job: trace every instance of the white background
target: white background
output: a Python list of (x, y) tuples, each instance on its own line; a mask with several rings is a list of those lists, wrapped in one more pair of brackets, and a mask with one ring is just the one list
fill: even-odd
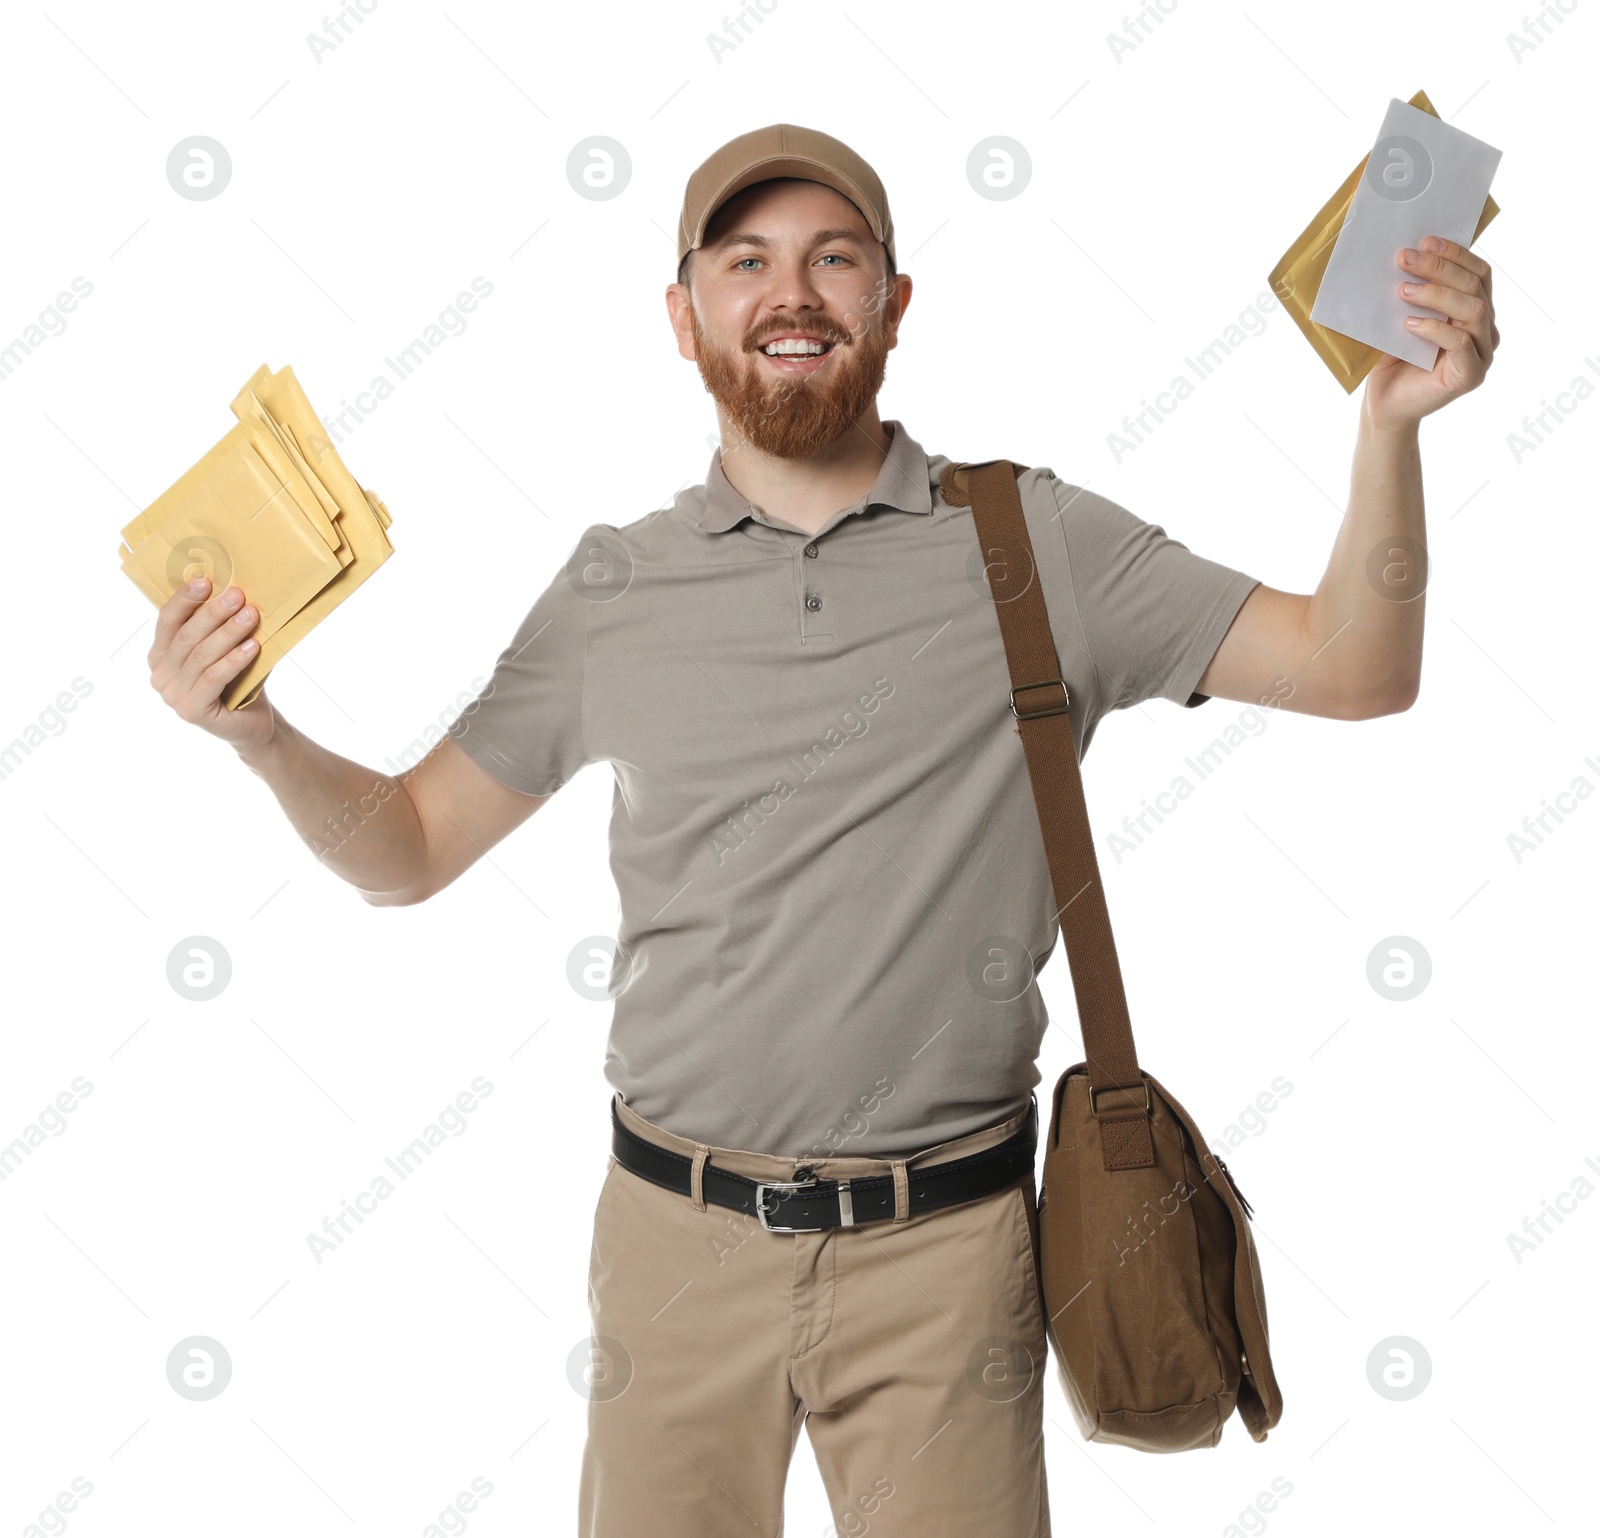
[[(567, 984), (572, 947), (616, 927), (605, 835), (612, 775), (596, 764), (447, 892), (419, 908), (374, 910), (315, 861), (231, 750), (173, 718), (147, 683), (153, 610), (117, 569), (118, 531), (234, 422), (227, 403), (259, 364), (290, 364), (323, 412), (360, 390), (478, 275), (494, 294), (340, 445), (346, 463), (392, 510), (395, 558), (271, 675), (270, 696), (300, 730), (375, 770), (468, 700), (583, 526), (634, 521), (704, 475), (715, 417), (695, 371), (672, 346), (663, 301), (684, 178), (723, 139), (779, 119), (827, 128), (867, 155), (885, 178), (914, 295), (880, 404), (931, 452), (1047, 465), (1280, 589), (1314, 588), (1343, 511), (1358, 411), (1280, 308), (1120, 465), (1106, 437), (1261, 296), (1274, 261), (1369, 148), (1390, 97), (1425, 89), (1443, 117), (1504, 150), (1486, 235), (1503, 343), (1485, 386), (1422, 424), (1432, 574), (1422, 696), (1409, 712), (1355, 725), (1278, 712), (1132, 854), (1113, 860), (1108, 836), (1247, 707), (1145, 705), (1103, 725), (1085, 771), (1142, 1056), (1215, 1139), (1280, 1075), (1293, 1086), (1228, 1158), (1255, 1210), (1286, 1415), (1262, 1446), (1231, 1422), (1218, 1450), (1169, 1459), (1083, 1444), (1049, 1365), (1048, 1464), (1057, 1529), (1225, 1535), (1276, 1477), (1293, 1491), (1248, 1532), (1579, 1529), (1592, 1514), (1577, 1439), (1591, 1412), (1600, 1199), (1586, 1198), (1519, 1262), (1506, 1237), (1600, 1162), (1592, 1099), (1595, 797), (1518, 862), (1506, 839), (1579, 777), (1600, 786), (1592, 672), (1596, 401), (1584, 398), (1520, 464), (1508, 437), (1600, 356), (1593, 298), (1594, 0), (1519, 57), (1526, 4), (1175, 7), (1118, 58), (1125, 4), (986, 8), (783, 0), (719, 61), (724, 4), (417, 7), (385, 0), (317, 63), (322, 7), (48, 5), (6, 19), (4, 345), (81, 275), (94, 292), (0, 384), (0, 448), (9, 478), (0, 742), (48, 725), (0, 783), (9, 906), (0, 1144), (25, 1131), (78, 1075), (93, 1089), (0, 1184), (0, 1532), (23, 1532), (77, 1476), (94, 1490), (64, 1521), (80, 1534), (421, 1533), (475, 1476), (493, 1483), (468, 1532), (571, 1532), (585, 1413), (565, 1364), (586, 1333), (589, 1224), (607, 1153), (606, 1013)], [(480, 1074), (494, 1089), (432, 1161), (319, 1265), (305, 1239)], [(166, 181), (168, 151), (195, 133), (225, 144), (234, 172), (221, 197), (187, 202)], [(221, 1341), (234, 1363), (227, 1391), (196, 1404), (167, 1386), (167, 1354), (192, 1334)], [(985, 201), (965, 180), (972, 146), (997, 133), (1028, 147), (1033, 179), (1016, 199)], [(587, 202), (566, 181), (568, 151), (593, 134), (625, 144), (633, 174), (622, 196)], [(200, 934), (227, 950), (233, 981), (208, 1004), (180, 998), (166, 980), (172, 947)], [(1419, 1342), (1432, 1362), (1427, 1390), (1397, 1403), (1368, 1385), (1368, 1354), (1393, 1335)], [(1431, 983), (1403, 1004), (1368, 983), (1369, 953), (1396, 934), (1428, 952)], [(1045, 1091), (1079, 1052), (1065, 961), (1042, 979), (1057, 1022), (1040, 1063)], [(804, 1438), (790, 1479), (789, 1531), (822, 1538), (831, 1517)], [(76, 677), (92, 688), (70, 716), (48, 713)]]

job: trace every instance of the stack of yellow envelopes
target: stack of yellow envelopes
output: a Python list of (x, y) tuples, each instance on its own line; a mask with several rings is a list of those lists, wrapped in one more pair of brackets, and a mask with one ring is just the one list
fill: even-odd
[[(1378, 349), (1312, 321), (1310, 315), (1335, 244), (1347, 216), (1368, 157), (1362, 160), (1274, 266), (1269, 276), (1271, 289), (1348, 395), (1385, 355)], [(1492, 197), (1487, 197), (1472, 239), (1473, 243), (1500, 210)], [(1418, 90), (1408, 104), (1439, 117), (1424, 91)]]
[(210, 577), (213, 595), (232, 585), (239, 587), (261, 617), (251, 633), (261, 647), (255, 658), (221, 693), (222, 703), (231, 710), (254, 701), (275, 663), (392, 555), (389, 512), (375, 494), (358, 486), (336, 451), (289, 366), (273, 373), (263, 364), (231, 404), (238, 423), (186, 473), (122, 531), (121, 567), (157, 607), (198, 574)]

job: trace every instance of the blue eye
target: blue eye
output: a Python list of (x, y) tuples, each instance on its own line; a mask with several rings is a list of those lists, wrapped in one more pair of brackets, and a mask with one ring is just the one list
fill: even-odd
[(745, 262), (752, 262), (760, 260), (752, 257), (750, 258), (739, 259), (736, 263), (736, 267), (742, 267)]

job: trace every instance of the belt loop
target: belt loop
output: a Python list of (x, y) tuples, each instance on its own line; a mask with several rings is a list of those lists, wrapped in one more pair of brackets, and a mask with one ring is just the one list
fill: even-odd
[(709, 1145), (697, 1143), (691, 1171), (691, 1197), (696, 1210), (702, 1212), (706, 1211), (706, 1203), (703, 1193), (703, 1178), (702, 1174), (709, 1152)]
[(899, 1222), (907, 1221), (909, 1214), (908, 1180), (905, 1160), (891, 1160), (895, 1194), (895, 1208), (894, 1221)]

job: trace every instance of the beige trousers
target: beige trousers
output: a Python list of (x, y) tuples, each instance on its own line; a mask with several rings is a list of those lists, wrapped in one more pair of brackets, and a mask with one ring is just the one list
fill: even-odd
[[(589, 1275), (591, 1357), (581, 1376), (590, 1402), (580, 1484), (580, 1538), (782, 1538), (786, 1471), (804, 1424), (842, 1538), (1050, 1538), (1041, 1420), (1047, 1349), (1041, 1303), (1034, 1176), (969, 1203), (854, 1227), (795, 1234), (769, 1233), (752, 1217), (650, 1183), (611, 1159), (597, 1203)], [(905, 1213), (904, 1170), (970, 1154), (1001, 1142), (1027, 1115), (896, 1160), (844, 1155), (808, 1161), (701, 1145), (655, 1126), (618, 1100), (622, 1124), (661, 1145), (757, 1179), (788, 1180), (802, 1161), (824, 1179), (895, 1173)]]

